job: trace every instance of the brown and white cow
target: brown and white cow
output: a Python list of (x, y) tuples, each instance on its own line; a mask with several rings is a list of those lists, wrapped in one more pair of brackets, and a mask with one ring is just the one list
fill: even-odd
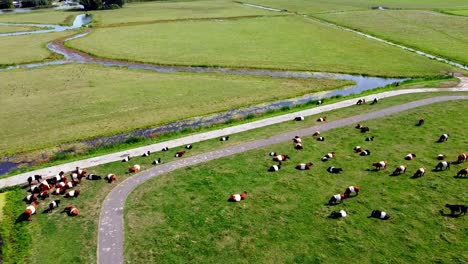
[(326, 122), (327, 121), (327, 117), (325, 116), (323, 117), (321, 117), (317, 119), (317, 122)]
[(229, 197), (229, 201), (234, 202), (238, 202), (242, 200), (245, 200), (247, 196), (248, 193), (245, 191), (241, 194), (231, 194), (230, 199)]
[(74, 206), (67, 206), (64, 210), (64, 212), (66, 212), (68, 216), (75, 216), (79, 215), (79, 210)]
[(354, 146), (354, 151), (357, 153), (362, 152), (364, 149), (360, 146), (356, 146), (355, 148)]
[(330, 152), (323, 156), (321, 160), (323, 161), (327, 161), (329, 159), (336, 157), (336, 156), (335, 152)]
[(64, 194), (65, 194), (65, 193), (67, 189), (68, 188), (62, 187), (57, 187), (59, 188), (55, 187), (57, 188), (53, 191), (53, 194), (57, 195)]
[(405, 165), (402, 165), (398, 166), (395, 170), (392, 175), (399, 175), (406, 172), (407, 167)]
[(410, 153), (406, 155), (404, 159), (407, 160), (413, 160), (416, 156), (416, 154), (412, 153)]
[(303, 148), (303, 147), (302, 143), (295, 143), (294, 149), (295, 148), (297, 150), (302, 150)]
[(386, 161), (382, 161), (378, 162), (371, 164), (378, 170), (383, 169), (381, 168), (385, 169), (386, 169), (386, 168), (388, 164), (388, 162)]
[(116, 175), (111, 173), (112, 174), (108, 174), (105, 178), (105, 180), (109, 181), (107, 182), (110, 183), (111, 183), (117, 180), (117, 179)]
[(311, 136), (319, 136), (322, 134), (318, 131), (314, 132), (315, 133)]
[(138, 170), (139, 172), (141, 168), (140, 165), (137, 164), (133, 165), (130, 169), (129, 167), (129, 172), (134, 173), (138, 172)]
[(350, 186), (345, 190), (344, 194), (345, 198), (350, 197), (350, 195), (354, 193), (357, 196), (359, 194), (360, 188), (359, 186)]
[(418, 169), (413, 176), (415, 178), (424, 176), (426, 169), (421, 167), (421, 168)]
[(29, 204), (26, 208), (24, 213), (27, 217), (30, 222), (32, 219), (32, 215), (36, 213), (36, 209), (39, 203), (36, 201), (32, 202), (30, 205)]
[(302, 139), (298, 136), (296, 136), (293, 138), (293, 142), (296, 143), (302, 143)]
[(34, 196), (34, 194), (31, 194), (27, 195), (24, 199), (23, 197), (23, 201), (24, 201), (29, 204), (31, 204), (33, 202), (37, 201), (37, 197)]
[(49, 213), (54, 209), (58, 207), (60, 203), (60, 200), (55, 200), (49, 203), (49, 207), (47, 212)]
[(180, 151), (176, 153), (174, 157), (178, 158), (183, 156), (186, 152), (187, 151)]
[(273, 161), (284, 161), (290, 158), (288, 157), (290, 156), (286, 155), (280, 154), (282, 155), (278, 155), (273, 158)]
[(49, 192), (45, 191), (41, 192), (38, 196), (40, 198), (43, 200), (44, 200), (49, 197), (50, 197)]
[(295, 168), (299, 170), (310, 170), (313, 165), (313, 163), (311, 162), (307, 163), (301, 163), (297, 165), (296, 166)]
[(78, 189), (76, 190), (72, 190), (68, 192), (65, 194), (65, 198), (78, 197), (80, 193), (80, 190)]
[(459, 164), (464, 162), (468, 160), (468, 153), (463, 153), (459, 155), (458, 156), (457, 161)]
[(339, 203), (337, 202), (341, 202), (346, 198), (344, 194), (335, 194), (337, 195), (333, 195), (328, 202), (329, 205), (333, 205)]

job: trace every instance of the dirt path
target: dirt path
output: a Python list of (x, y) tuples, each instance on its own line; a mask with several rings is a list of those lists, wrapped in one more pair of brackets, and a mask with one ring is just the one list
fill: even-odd
[(388, 108), (365, 114), (351, 117), (319, 125), (312, 127), (274, 136), (269, 138), (248, 142), (243, 144), (190, 157), (161, 165), (137, 174), (132, 177), (125, 180), (115, 187), (107, 196), (102, 206), (99, 224), (98, 245), (98, 263), (108, 264), (109, 263), (116, 264), (124, 262), (123, 209), (127, 196), (138, 186), (155, 177), (175, 170), (181, 168), (240, 153), (250, 150), (284, 142), (289, 141), (296, 135), (306, 136), (311, 135), (316, 131), (326, 131), (332, 129), (354, 124), (366, 120), (378, 118), (421, 106), (441, 102), (456, 100), (468, 100), (468, 95), (464, 96), (443, 96), (426, 99)]

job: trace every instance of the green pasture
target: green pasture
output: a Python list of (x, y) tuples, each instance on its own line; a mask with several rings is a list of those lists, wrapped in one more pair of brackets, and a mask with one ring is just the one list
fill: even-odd
[[(97, 228), (101, 205), (106, 195), (114, 186), (101, 181), (90, 182), (85, 180), (79, 187), (82, 192), (79, 198), (70, 200), (54, 196), (42, 202), (38, 210), (39, 214), (34, 216), (33, 221), (14, 223), (26, 206), (21, 200), (26, 195), (26, 191), (18, 187), (9, 190), (9, 204), (4, 210), (4, 219), (0, 230), (2, 237), (8, 237), (15, 242), (8, 244), (9, 250), (4, 255), (5, 263), (16, 262), (48, 263), (55, 262), (91, 263), (96, 261)], [(210, 140), (194, 144), (194, 148), (187, 153), (188, 156), (202, 153), (212, 150), (240, 144), (245, 142), (315, 125), (315, 120), (318, 116), (327, 115), (331, 121), (392, 106), (419, 99), (442, 95), (448, 93), (427, 93), (401, 96), (386, 99), (373, 106), (366, 105), (328, 112), (324, 114), (309, 117), (303, 122), (287, 122), (268, 127), (253, 130), (233, 135), (229, 141), (221, 142), (217, 139)], [(136, 157), (129, 163), (115, 162), (88, 169), (89, 173), (94, 173), (99, 175), (116, 174), (119, 182), (132, 175), (126, 173), (129, 166), (136, 163), (141, 165), (143, 170), (152, 167), (151, 163), (154, 158), (161, 157), (166, 162), (170, 162), (178, 148), (167, 152), (160, 152), (152, 154), (149, 158)], [(463, 128), (459, 125), (456, 130), (448, 131), (452, 136), (446, 145), (440, 145), (450, 149), (447, 153), (451, 159), (466, 143), (455, 136), (458, 130)], [(80, 209), (81, 215), (75, 218), (68, 217), (59, 212), (66, 206), (71, 204), (75, 205)], [(50, 214), (41, 213), (52, 199), (62, 199), (62, 204), (58, 210)], [(183, 182), (184, 178), (163, 176), (156, 180), (156, 186), (160, 185), (160, 180)], [(266, 165), (271, 165), (268, 159), (264, 159), (264, 150), (259, 150), (261, 154), (261, 176)], [(341, 184), (338, 189), (330, 190), (320, 199), (325, 199), (336, 192), (342, 191)], [(427, 119), (427, 125), (425, 129), (436, 125), (435, 120)], [(289, 144), (282, 144), (281, 148), (286, 147), (291, 155), (296, 156), (291, 164), (296, 161), (297, 155), (289, 151)], [(324, 134), (328, 141), (322, 143), (328, 144), (333, 137), (328, 132)], [(128, 219), (134, 221), (134, 212), (128, 212)], [(460, 106), (454, 103), (449, 105), (447, 111)], [(327, 148), (322, 151), (316, 151), (315, 156), (324, 155)], [(427, 116), (436, 111), (441, 107), (432, 110), (429, 105)], [(178, 176), (182, 172), (189, 173), (195, 168), (188, 169), (177, 172)], [(388, 178), (383, 172), (373, 176)], [(364, 187), (362, 197), (369, 192), (368, 187)], [(136, 197), (134, 192), (129, 202), (134, 202)], [(315, 145), (310, 138), (305, 138), (306, 142)], [(393, 216), (395, 211), (383, 207)], [(232, 168), (232, 173), (238, 174), (237, 168)], [(138, 236), (141, 230), (132, 229)], [(142, 221), (146, 221), (148, 216), (142, 215)], [(228, 199), (223, 191), (222, 200)], [(139, 248), (135, 248), (139, 256), (141, 252)], [(363, 140), (364, 136), (359, 133), (359, 139)], [(352, 184), (360, 184), (364, 186), (361, 182), (352, 182)], [(251, 193), (252, 198), (260, 194)], [(348, 154), (339, 153), (343, 158)], [(140, 256), (134, 261), (141, 262)], [(228, 193), (238, 190), (230, 189)], [(451, 172), (444, 172), (440, 175), (444, 175)], [(245, 185), (238, 188), (249, 188)], [(417, 120), (411, 120), (412, 125)], [(271, 176), (281, 176), (279, 173)], [(152, 219), (158, 219), (157, 214)], [(152, 226), (158, 232), (157, 226)], [(353, 128), (352, 133), (358, 132)], [(278, 151), (284, 150), (274, 147)], [(345, 175), (349, 175), (347, 168)], [(221, 202), (217, 198), (213, 201)], [(353, 210), (350, 214), (357, 214)], [(48, 254), (41, 254), (41, 252), (48, 252)], [(141, 253), (146, 257), (148, 253)], [(191, 180), (193, 175), (188, 174)], [(315, 173), (316, 168), (310, 172)], [(178, 195), (179, 190), (173, 194)], [(370, 144), (369, 148), (375, 149)], [(462, 117), (460, 122), (466, 119)], [(452, 124), (458, 126), (458, 122)], [(222, 166), (224, 173), (226, 168)], [(155, 248), (154, 244), (149, 248)], [(373, 130), (378, 127), (372, 126)], [(453, 168), (451, 173), (456, 172)], [(199, 210), (198, 206), (193, 208)], [(193, 185), (194, 188), (200, 185)], [(380, 138), (380, 134), (375, 134)], [(320, 200), (320, 204), (325, 202)], [(134, 226), (132, 221), (130, 226)], [(457, 93), (449, 93), (453, 95)], [(248, 175), (252, 175), (249, 171)]]
[(190, 21), (167, 23), (162, 26), (156, 24), (127, 27), (98, 29), (85, 38), (71, 40), (67, 45), (101, 57), (158, 64), (179, 65), (193, 65), (298, 70), (302, 70), (365, 74), (383, 76), (423, 76), (439, 74), (452, 68), (448, 65), (427, 59), (412, 53), (371, 40), (313, 20), (294, 17), (272, 17), (234, 20)]
[(316, 15), (317, 17), (351, 28), (371, 34), (375, 36), (421, 50), (431, 54), (438, 55), (468, 65), (468, 17), (446, 15), (439, 13), (427, 11), (407, 10), (375, 10), (371, 11), (345, 12)]
[[(466, 263), (468, 256), (466, 251), (468, 224), (464, 218), (447, 218), (438, 213), (446, 203), (465, 203), (467, 182), (453, 177), (465, 164), (452, 166), (451, 170), (440, 172), (430, 171), (437, 163), (436, 154), (445, 153), (451, 162), (468, 144), (463, 126), (468, 120), (466, 115), (453, 119), (446, 118), (465, 106), (466, 102), (460, 101), (421, 107), (405, 113), (366, 122), (376, 138), (374, 142), (365, 142), (363, 134), (352, 125), (324, 133), (326, 142), (318, 142), (310, 136), (303, 138), (305, 150), (295, 151), (291, 142), (276, 145), (186, 168), (155, 178), (137, 188), (128, 199), (125, 208), (125, 258), (133, 263), (161, 262), (166, 263), (196, 262), (201, 263), (221, 262), (238, 263), (343, 263), (346, 258), (361, 263), (406, 263), (414, 261), (421, 263)], [(350, 185), (360, 185), (361, 194), (336, 206), (324, 205), (332, 195), (342, 192)], [(269, 166), (275, 164), (267, 154), (271, 151), (288, 154), (292, 159), (283, 163), (283, 168), (275, 173), (266, 172)], [(385, 210), (392, 218), (387, 221), (367, 218), (374, 209)], [(227, 199), (231, 193), (237, 193), (249, 191), (247, 199), (239, 203), (228, 203)], [(330, 213), (344, 208), (349, 214), (348, 218), (337, 220), (326, 218)], [(374, 172), (370, 163), (388, 159), (389, 169)], [(392, 178), (390, 173), (401, 164), (408, 164), (408, 173)], [(296, 164), (311, 161), (315, 164), (311, 171), (298, 171), (293, 168)], [(371, 150), (371, 156), (361, 157), (352, 150), (357, 144)], [(417, 179), (409, 178), (420, 166), (429, 169), (424, 177)], [(330, 174), (325, 170), (329, 166), (343, 167), (344, 171), (341, 175)], [(327, 162), (321, 162), (320, 157), (333, 150), (338, 156)], [(441, 133), (449, 133), (451, 137), (448, 142), (441, 144), (435, 143)], [(418, 154), (414, 161), (404, 161), (404, 156), (410, 152)], [(419, 127), (414, 125), (420, 117), (427, 117), (426, 125)]]
[(455, 15), (464, 16), (468, 16), (468, 9), (465, 9), (461, 10), (444, 10), (444, 13), (455, 14)]
[(2, 136), (0, 140), (0, 154), (27, 151), (76, 140), (128, 131), (178, 120), (281, 99), (294, 97), (314, 92), (333, 89), (351, 84), (352, 82), (321, 79), (296, 79), (197, 73), (159, 73), (141, 70), (130, 70), (100, 66), (77, 64), (45, 67), (34, 69), (0, 72), (0, 82), (3, 88), (0, 92), (1, 104), (4, 111), (0, 112), (0, 129)]
[[(0, 50), (0, 67), (10, 65), (20, 64), (43, 61), (46, 60), (55, 60), (61, 57), (60, 55), (52, 53), (46, 48), (47, 43), (59, 38), (74, 34), (71, 32), (55, 32), (53, 33), (37, 34), (16, 36), (2, 37), (0, 39), (2, 47)], [(2, 73), (6, 77), (9, 73)], [(22, 80), (15, 80), (20, 82)]]
[(81, 12), (60, 11), (45, 9), (47, 10), (39, 10), (31, 12), (19, 13), (4, 14), (0, 15), (0, 22), (7, 23), (21, 23), (44, 24), (50, 24), (71, 25), (74, 19)]
[(38, 28), (37, 27), (33, 27), (17, 26), (0, 26), (0, 34), (6, 33), (19, 32), (31, 31), (38, 30)]
[(0, 193), (0, 222), (1, 222), (3, 215), (3, 208), (5, 204), (6, 193)]
[[(265, 16), (278, 15), (278, 13), (273, 13), (265, 10), (252, 8), (235, 3), (231, 1), (221, 0), (215, 1), (193, 1), (183, 2), (185, 1), (175, 2), (171, 1), (131, 3), (125, 4), (124, 8), (116, 10), (108, 10), (91, 12), (93, 16), (94, 23), (98, 26), (115, 26), (129, 24), (140, 24), (158, 22), (156, 21), (212, 18), (232, 17), (255, 16)], [(158, 25), (163, 27), (165, 25)]]
[(399, 9), (405, 8), (412, 9), (424, 9), (447, 8), (468, 8), (468, 3), (463, 0), (446, 0), (442, 1), (438, 0), (316, 0), (312, 1), (308, 0), (290, 0), (286, 1), (278, 0), (251, 0), (246, 2), (249, 3), (282, 9), (284, 8), (291, 12), (310, 13), (321, 13), (330, 12), (349, 11), (370, 9), (374, 7), (382, 6)]

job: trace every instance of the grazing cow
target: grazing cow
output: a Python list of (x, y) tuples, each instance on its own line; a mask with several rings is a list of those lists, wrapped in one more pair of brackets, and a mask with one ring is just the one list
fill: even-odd
[(162, 151), (168, 151), (170, 149), (168, 147), (164, 147), (163, 146)]
[(421, 126), (425, 123), (425, 119), (419, 119), (417, 126)]
[(67, 206), (64, 210), (64, 212), (66, 212), (68, 216), (75, 216), (79, 215), (79, 211), (76, 207), (72, 206)]
[(76, 190), (72, 190), (66, 193), (65, 194), (65, 198), (78, 197), (80, 193), (80, 190), (78, 189)]
[(229, 197), (229, 201), (234, 202), (238, 202), (242, 200), (245, 200), (247, 196), (248, 193), (245, 191), (241, 194), (231, 194), (230, 199)]
[(296, 166), (295, 168), (299, 170), (310, 170), (313, 165), (313, 163), (311, 162), (307, 163), (301, 163), (297, 165)]
[(62, 180), (66, 179), (64, 171), (60, 171), (62, 172), (58, 172), (60, 173), (56, 175), (49, 179), (47, 179), (47, 181), (49, 184), (53, 184), (54, 185), (59, 182), (64, 181)]
[(334, 218), (335, 219), (345, 217), (347, 216), (347, 212), (343, 210), (341, 210), (338, 212), (333, 211), (330, 216), (330, 218)]
[(85, 177), (87, 173), (87, 170), (85, 169), (80, 169), (79, 167), (75, 167), (77, 168), (73, 171), (71, 172), (74, 173), (75, 173), (83, 177)]
[(276, 156), (277, 155), (276, 152), (271, 152), (270, 151), (269, 156)]
[(39, 193), (40, 191), (40, 190), (39, 186), (35, 185), (33, 185), (31, 186), (29, 191), (32, 193)]
[(74, 183), (75, 182), (81, 183), (81, 179), (84, 177), (86, 177), (86, 176), (82, 174), (72, 173), (71, 175), (71, 179)]
[(415, 178), (424, 176), (425, 172), (425, 168), (419, 168), (415, 173), (413, 176)]
[(468, 174), (468, 168), (463, 168), (465, 169), (462, 169), (457, 173), (457, 177), (466, 177)]
[(458, 154), (457, 163), (459, 163), (459, 164), (464, 162), (468, 160), (468, 153), (463, 153), (459, 155)]
[(116, 179), (116, 175), (111, 173), (112, 174), (108, 174), (105, 178), (106, 181), (107, 179), (108, 183), (112, 183), (112, 182), (116, 181), (117, 177)]
[(300, 143), (295, 143), (295, 147), (293, 147), (297, 150), (302, 150), (303, 149), (303, 145)]
[(278, 155), (274, 157), (273, 160), (274, 161), (278, 161), (278, 162), (287, 160), (288, 158), (289, 160), (289, 156), (287, 155)]
[(27, 180), (30, 186), (31, 186), (33, 179), (37, 181), (35, 182), (40, 182), (38, 181), (42, 179), (42, 176), (40, 175), (34, 175), (34, 179), (32, 176), (30, 178), (29, 176)]
[(335, 152), (330, 152), (332, 153), (327, 153), (327, 154), (323, 156), (321, 160), (323, 161), (327, 161), (327, 160), (332, 158), (336, 156)]
[(342, 202), (343, 199), (345, 199), (345, 195), (343, 194), (335, 194), (337, 195), (333, 195), (328, 202), (329, 205), (334, 205), (338, 203), (338, 202)]
[(438, 142), (444, 142), (448, 140), (449, 134), (442, 134), (439, 138)]
[(371, 104), (372, 105), (379, 103), (378, 102), (378, 98), (374, 98), (374, 99)]
[(141, 168), (140, 165), (137, 164), (135, 165), (130, 168), (129, 167), (129, 172), (134, 173), (138, 172), (138, 170), (139, 172)]
[(437, 160), (444, 160), (446, 156), (443, 154), (438, 154), (437, 156)]
[(347, 188), (346, 189), (344, 193), (345, 198), (350, 197), (351, 194), (355, 194), (357, 196), (359, 194), (360, 188), (359, 186), (350, 186)]
[(359, 123), (354, 127), (357, 129), (362, 129), (360, 128), (365, 127)]
[(364, 99), (359, 99), (356, 103), (356, 105), (360, 105), (365, 103), (367, 101)]
[(72, 182), (67, 182), (64, 187), (64, 188), (69, 189), (73, 188), (73, 187), (77, 186), (78, 183), (74, 181), (70, 181)]
[(67, 184), (64, 182), (60, 182), (56, 184), (55, 187), (56, 188), (65, 188)]
[(33, 179), (33, 177), (31, 176), (27, 178), (27, 179), (29, 186), (31, 186)]
[(57, 195), (64, 194), (65, 194), (65, 193), (67, 189), (68, 188), (63, 187), (57, 188), (56, 186), (56, 188), (53, 192), (53, 194)]
[(311, 136), (319, 136), (322, 134), (318, 131), (314, 132), (315, 133)]
[(224, 137), (220, 137), (220, 141), (228, 141), (229, 140), (229, 136), (222, 136)]
[(281, 169), (281, 165), (283, 164), (279, 163), (278, 165), (273, 165), (267, 170), (270, 172), (275, 172), (280, 170)]
[(41, 192), (47, 191), (51, 189), (53, 186), (54, 185), (50, 185), (46, 182), (48, 181), (44, 181), (40, 183), (39, 186)]
[(379, 162), (371, 164), (378, 170), (382, 169), (383, 167), (385, 170), (388, 164), (388, 162), (386, 161), (381, 161)]
[(293, 142), (296, 143), (302, 143), (302, 139), (298, 136), (296, 136), (293, 138)]
[[(446, 204), (445, 207), (450, 209), (452, 217), (453, 216), (459, 216), (463, 214), (464, 215), (466, 214), (468, 210), (468, 206), (464, 205), (454, 205)], [(454, 214), (457, 213), (459, 214)]]
[(37, 201), (37, 197), (36, 197), (32, 194), (27, 195), (24, 199), (23, 197), (23, 201), (24, 201), (29, 204), (31, 204), (33, 202)]
[(388, 220), (390, 217), (386, 212), (378, 210), (373, 210), (370, 217), (377, 218), (383, 220)]
[(126, 156), (122, 161), (123, 162), (127, 162), (131, 159), (130, 155)]
[(295, 121), (304, 121), (305, 117), (304, 119), (304, 116), (297, 116), (299, 117), (295, 117), (294, 120)]
[(50, 197), (49, 193), (46, 191), (41, 192), (38, 196), (40, 198), (43, 200), (44, 200), (49, 197)]
[(184, 147), (187, 149), (192, 149), (192, 145), (190, 144), (189, 144)]
[(320, 105), (323, 104), (323, 99), (319, 100), (316, 102), (316, 105)]
[(151, 155), (151, 152), (149, 151), (147, 151), (143, 153), (142, 156), (143, 157), (147, 157)]
[(30, 222), (32, 219), (32, 215), (36, 213), (36, 209), (39, 203), (36, 201), (32, 202), (30, 205), (29, 204), (26, 208), (24, 213), (27, 217)]
[(436, 165), (435, 170), (438, 171), (444, 169), (450, 169), (450, 163), (446, 161), (441, 161)]
[(410, 153), (406, 155), (404, 159), (407, 160), (411, 160), (415, 158), (417, 156), (413, 153)]
[(371, 154), (370, 150), (367, 149), (363, 151), (360, 153), (360, 156), (369, 156)]
[(327, 172), (337, 174), (343, 171), (343, 169), (341, 168), (337, 168), (330, 166), (332, 167), (328, 167), (327, 170)]
[(363, 151), (363, 148), (360, 146), (356, 146), (354, 149), (354, 151), (358, 153)]
[(48, 211), (49, 213), (54, 209), (58, 207), (60, 203), (60, 200), (55, 200), (49, 203), (49, 207)]
[(154, 165), (157, 165), (162, 163), (162, 162), (161, 158), (159, 158), (155, 160), (151, 163)]
[(87, 177), (88, 180), (101, 180), (102, 178), (101, 176), (93, 174), (89, 174)]
[(186, 152), (187, 151), (180, 151), (176, 153), (174, 157), (178, 158), (183, 156)]
[(365, 126), (360, 128), (361, 133), (365, 133), (370, 131), (370, 128)]
[(319, 137), (318, 136), (317, 141), (325, 141), (325, 138), (323, 137)]
[(407, 168), (405, 165), (401, 165), (399, 166), (398, 166), (395, 170), (392, 175), (400, 175), (401, 173), (405, 173)]
[(370, 137), (366, 137), (365, 140), (366, 141), (374, 141), (374, 136)]
[(327, 121), (327, 117), (325, 116), (323, 117), (321, 117), (317, 119), (317, 122), (326, 122)]

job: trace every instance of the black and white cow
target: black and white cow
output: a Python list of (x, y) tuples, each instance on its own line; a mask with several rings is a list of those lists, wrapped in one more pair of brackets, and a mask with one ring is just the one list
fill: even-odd
[(378, 210), (373, 210), (370, 217), (377, 218), (383, 220), (388, 220), (390, 217), (386, 212)]
[(439, 138), (438, 142), (444, 142), (448, 140), (449, 136), (449, 134), (442, 134)]
[(89, 180), (101, 180), (102, 178), (101, 176), (93, 174), (89, 174), (86, 178)]
[(360, 156), (369, 156), (371, 154), (370, 150), (367, 149), (363, 151), (360, 153)]
[(159, 158), (155, 160), (151, 163), (154, 165), (157, 165), (162, 163), (162, 162), (161, 158)]
[(435, 170), (438, 171), (444, 169), (450, 169), (450, 163), (446, 161), (441, 161), (436, 165)]
[(327, 168), (327, 172), (332, 173), (338, 174), (339, 173), (343, 171), (343, 169), (341, 168), (336, 168), (332, 166), (331, 166)]

